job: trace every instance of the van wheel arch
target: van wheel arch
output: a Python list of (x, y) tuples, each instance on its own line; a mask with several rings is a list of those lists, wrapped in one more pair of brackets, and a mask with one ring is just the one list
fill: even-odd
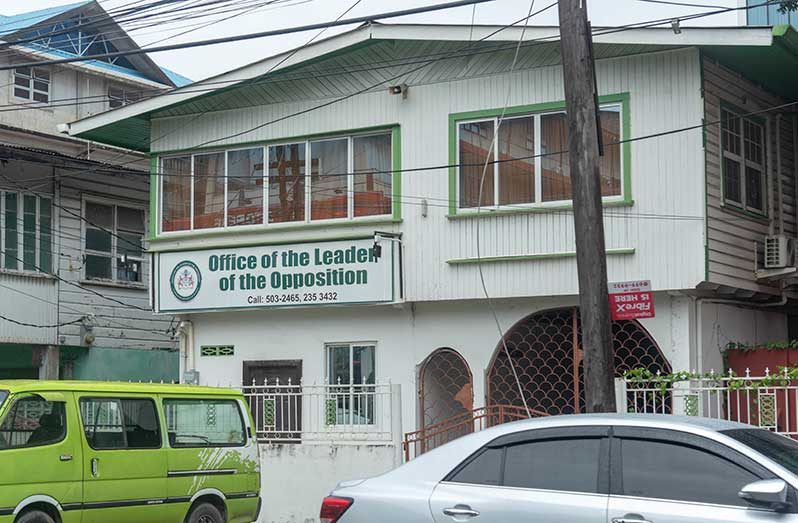
[(205, 503), (210, 504), (219, 510), (225, 522), (228, 520), (228, 515), (225, 500), (220, 496), (213, 494), (206, 494), (196, 498), (192, 503), (187, 512), (183, 523), (188, 523), (190, 517), (193, 511), (199, 506)]
[(56, 523), (62, 523), (61, 516), (57, 507), (51, 504), (43, 502), (36, 502), (27, 506), (16, 515), (15, 523), (20, 522), (26, 516), (33, 512), (40, 512), (45, 514), (51, 518)]

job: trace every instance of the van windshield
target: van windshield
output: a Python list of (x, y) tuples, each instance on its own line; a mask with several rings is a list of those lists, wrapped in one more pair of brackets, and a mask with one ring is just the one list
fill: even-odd
[(8, 391), (2, 390), (0, 390), (0, 407), (1, 409), (4, 403), (9, 394)]

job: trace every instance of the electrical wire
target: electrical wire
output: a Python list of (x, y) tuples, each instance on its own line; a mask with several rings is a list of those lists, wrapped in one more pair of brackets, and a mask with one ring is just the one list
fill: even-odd
[(79, 323), (81, 323), (84, 318), (77, 319), (72, 321), (48, 325), (36, 324), (15, 320), (0, 314), (0, 319), (16, 325), (33, 328), (47, 329), (58, 328)]

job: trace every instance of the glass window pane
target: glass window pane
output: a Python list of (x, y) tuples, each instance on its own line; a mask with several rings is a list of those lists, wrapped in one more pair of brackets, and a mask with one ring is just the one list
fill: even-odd
[(0, 449), (34, 447), (56, 443), (64, 439), (66, 432), (65, 404), (60, 402), (51, 402), (35, 397), (29, 397), (18, 400), (11, 408), (0, 426)]
[(572, 189), (571, 185), (567, 118), (565, 113), (555, 113), (541, 116), (542, 200), (546, 202), (553, 201), (570, 200), (572, 196)]
[(503, 485), (512, 487), (592, 493), (598, 493), (600, 438), (592, 439), (569, 439), (531, 442), (507, 447)]
[(746, 170), (745, 180), (746, 184), (746, 203), (747, 207), (764, 212), (764, 178), (762, 172), (752, 167), (747, 167)]
[(135, 234), (123, 232), (119, 232), (117, 240), (117, 252), (120, 256), (123, 255), (137, 257), (142, 257), (142, 246), (143, 236), (140, 234)]
[(746, 506), (746, 503), (736, 495), (743, 486), (760, 479), (734, 463), (704, 451), (685, 446), (657, 441), (637, 440), (622, 440), (622, 466), (624, 495), (638, 497), (653, 498), (737, 506)]
[(33, 96), (33, 100), (37, 102), (45, 103), (49, 101), (49, 95), (34, 91)]
[[(499, 205), (535, 202), (535, 154), (534, 117), (529, 117), (504, 120), (499, 127), (498, 145), (499, 149)], [(506, 161), (514, 158), (519, 158), (514, 161)]]
[(164, 400), (164, 410), (167, 423), (169, 442), (171, 447), (210, 447), (241, 446), (245, 444), (246, 440), (243, 421), (238, 404), (234, 401), (226, 400), (184, 400)]
[(86, 277), (92, 279), (92, 278), (99, 279), (111, 279), (112, 275), (111, 271), (112, 265), (112, 260), (110, 257), (106, 257), (93, 255), (86, 255), (85, 268)]
[(126, 438), (121, 401), (114, 399), (107, 399), (95, 398), (93, 399), (80, 399), (80, 406), (81, 417), (86, 438), (91, 448), (97, 450), (126, 448)]
[(348, 139), (337, 139), (311, 143), (311, 220), (316, 220), (338, 218), (346, 218), (348, 214)]
[(230, 151), (228, 155), (227, 178), (228, 182), (227, 201), (227, 222), (228, 226), (263, 224), (263, 148), (257, 148), (239, 151)]
[(392, 199), (392, 134), (381, 134), (383, 135), (354, 137), (353, 142), (354, 186), (354, 213), (355, 217), (364, 216), (389, 214), (393, 211), (391, 207)]
[(760, 453), (772, 460), (794, 474), (798, 474), (798, 442), (791, 438), (762, 429), (734, 429), (723, 431), (723, 434), (727, 435)]
[(31, 68), (29, 67), (21, 67), (15, 69), (15, 75), (21, 76), (29, 78), (31, 77)]
[(224, 165), (225, 157), (224, 153), (215, 153), (211, 154), (199, 155), (194, 156), (194, 229), (218, 228), (223, 226), (224, 220), (224, 178), (225, 170)]
[(40, 240), (39, 242), (40, 256), (39, 268), (44, 272), (51, 272), (52, 268), (52, 213), (51, 200), (48, 198), (40, 198), (39, 203), (40, 208), (39, 225), (39, 230)]
[(36, 205), (36, 196), (26, 195), (23, 198), (23, 266), (24, 270), (36, 270), (37, 266), (36, 245)]
[(4, 239), (5, 245), (4, 268), (12, 270), (17, 270), (18, 266), (18, 204), (18, 197), (16, 193), (5, 193), (5, 231)]
[(124, 399), (120, 400), (126, 436), (127, 448), (134, 449), (157, 448), (161, 448), (161, 439), (159, 423), (154, 402), (147, 399)]
[(724, 200), (739, 204), (742, 204), (741, 180), (740, 163), (729, 158), (724, 158), (723, 174), (724, 196)]
[(87, 227), (86, 230), (86, 249), (96, 251), (111, 253), (112, 251), (112, 236), (110, 232)]
[(479, 455), (473, 459), (448, 480), (452, 482), (479, 485), (499, 486), (501, 479), (501, 469), (504, 453), (504, 449), (500, 448), (487, 448)]
[(269, 147), (269, 214), (268, 219), (270, 223), (305, 221), (305, 207), (306, 147), (304, 143), (299, 143)]
[(91, 202), (86, 202), (86, 220), (96, 227), (100, 227), (113, 230), (114, 225), (113, 206), (100, 204)]
[(599, 158), (600, 164), (600, 175), (602, 196), (618, 196), (622, 194), (621, 179), (621, 170), (622, 162), (621, 158), (622, 150), (620, 142), (622, 138), (621, 133), (621, 110), (620, 106), (603, 107), (600, 112), (601, 116), (602, 139), (604, 146), (604, 155)]
[[(494, 163), (488, 163), (486, 172), (485, 167), (486, 162), (493, 162), (494, 156), (491, 147), (494, 135), (494, 121), (489, 121), (459, 124), (459, 156), (460, 208), (476, 207), (479, 199), (480, 185), (482, 185), (482, 195), (481, 204), (485, 206), (492, 206), (494, 202)], [(483, 182), (483, 170), (485, 174)]]
[(329, 346), (329, 382), (332, 384), (350, 384), (350, 348), (347, 344), (346, 346)]
[(177, 157), (175, 158), (166, 158), (161, 161), (162, 192), (162, 228), (164, 232), (189, 230), (191, 223), (190, 217), (191, 201), (191, 157)]
[(27, 77), (16, 75), (14, 79), (14, 84), (17, 86), (27, 89), (30, 87), (30, 79)]
[(124, 262), (119, 257), (117, 260), (117, 271), (116, 278), (118, 281), (129, 282), (142, 282), (142, 277), (141, 271), (142, 267), (142, 262), (138, 260), (129, 259)]
[(745, 154), (746, 160), (762, 165), (764, 164), (763, 151), (764, 149), (763, 130), (762, 126), (750, 120), (744, 120), (745, 150)]
[(727, 110), (722, 110), (721, 117), (722, 141), (724, 151), (740, 156), (741, 148), (741, 122), (739, 117)]
[(117, 207), (117, 217), (118, 229), (126, 231), (143, 233), (145, 232), (144, 219), (144, 211), (140, 209), (135, 209), (119, 206), (121, 207)]
[(15, 87), (14, 91), (14, 95), (19, 98), (26, 99), (30, 99), (30, 91), (17, 87)]
[(33, 84), (33, 88), (38, 91), (42, 91), (43, 93), (47, 93), (49, 90), (49, 83), (37, 80), (34, 80)]
[(50, 80), (50, 74), (48, 70), (39, 68), (35, 68), (34, 70), (33, 68), (33, 77), (39, 80), (44, 80), (42, 81), (49, 82)]
[(375, 346), (354, 346), (352, 351), (353, 353), (353, 384), (375, 384)]

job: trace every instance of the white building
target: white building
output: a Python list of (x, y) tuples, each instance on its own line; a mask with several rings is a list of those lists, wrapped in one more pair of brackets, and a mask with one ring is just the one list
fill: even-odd
[[(151, 245), (156, 309), (182, 317), (183, 371), (201, 384), (246, 385), (264, 442), (300, 442), (294, 446), (267, 446), (264, 473), (266, 521), (313, 518), (321, 495), (339, 480), (376, 473), (398, 463), (398, 437), (452, 419), (506, 421), (523, 405), (480, 281), (478, 262), (530, 408), (549, 414), (581, 411), (579, 313), (565, 128), (562, 78), (556, 28), (529, 28), (515, 70), (509, 72), (521, 28), (431, 26), (370, 24), (293, 52), (271, 57), (178, 91), (69, 124), (70, 135), (114, 142), (150, 142), (153, 172)], [(645, 29), (610, 32), (596, 38), (597, 73), (606, 151), (602, 164), (609, 281), (652, 280), (656, 318), (614, 323), (617, 374), (638, 366), (655, 370), (722, 369), (725, 343), (787, 339), (794, 257), (776, 261), (764, 272), (761, 247), (767, 236), (796, 237), (795, 107), (782, 105), (798, 91), (798, 77), (780, 74), (797, 66), (798, 36), (792, 29)], [(509, 92), (509, 102), (488, 167), (481, 211), (476, 210), (482, 170)], [(440, 443), (427, 432), (408, 451), (413, 454)]]
[(149, 259), (142, 253), (148, 221), (148, 163), (146, 155), (130, 151), (127, 143), (109, 145), (65, 136), (57, 130), (60, 124), (100, 113), (187, 83), (187, 79), (159, 67), (146, 54), (58, 65), (30, 65), (38, 62), (138, 48), (135, 43), (94, 0), (88, 1), (0, 18), (0, 106), (0, 335), (0, 378), (174, 379), (177, 375), (176, 344), (167, 332), (172, 318), (152, 315), (148, 299)]

